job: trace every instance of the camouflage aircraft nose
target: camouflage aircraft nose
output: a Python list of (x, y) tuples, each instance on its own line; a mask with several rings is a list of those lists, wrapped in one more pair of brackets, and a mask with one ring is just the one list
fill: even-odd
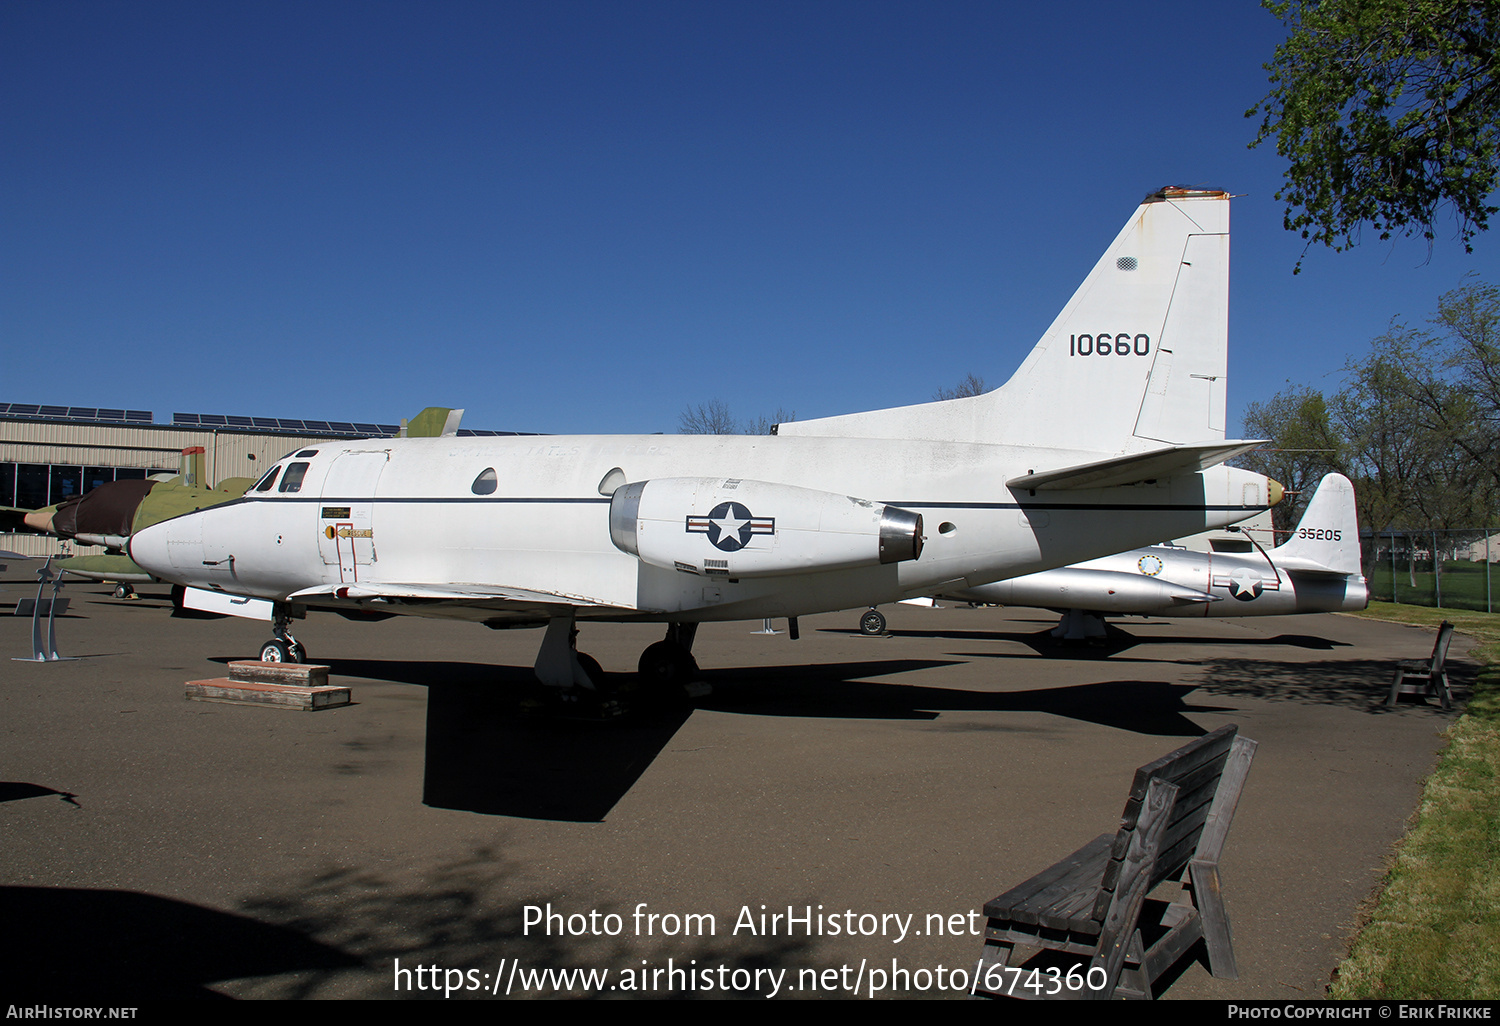
[(55, 505), (23, 514), (22, 521), (27, 528), (42, 533), (54, 534), (54, 516), (57, 510)]

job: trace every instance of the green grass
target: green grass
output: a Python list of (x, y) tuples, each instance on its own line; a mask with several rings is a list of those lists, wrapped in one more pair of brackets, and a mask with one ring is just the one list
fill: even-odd
[(1426, 786), (1412, 826), (1394, 853), (1389, 871), (1345, 962), (1337, 970), (1329, 996), (1342, 999), (1457, 999), (1492, 1000), (1500, 996), (1500, 616), (1372, 602), (1367, 617), (1435, 627), (1445, 618), (1481, 642), (1473, 653), (1484, 665), (1465, 713), (1447, 733), (1448, 744)]
[[(1500, 566), (1487, 566), (1482, 563), (1444, 561), (1441, 585), (1442, 606), (1482, 611), (1491, 608), (1491, 602), (1500, 603)], [(1427, 566), (1427, 570), (1418, 569), (1413, 576), (1404, 564), (1398, 564), (1395, 575), (1396, 596), (1402, 604), (1433, 606), (1437, 603), (1437, 583), (1429, 564), (1418, 563), (1418, 567)], [(1392, 570), (1388, 564), (1373, 566), (1370, 581), (1371, 596), (1392, 597)]]

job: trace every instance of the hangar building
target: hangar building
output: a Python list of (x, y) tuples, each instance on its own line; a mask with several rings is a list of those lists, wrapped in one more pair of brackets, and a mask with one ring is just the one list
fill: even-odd
[[(308, 444), (343, 439), (398, 436), (404, 425), (182, 413), (174, 413), (170, 424), (158, 424), (150, 411), (0, 403), (0, 507), (35, 509), (52, 505), (109, 481), (180, 473), (185, 450), (201, 449), (206, 482), (214, 484), (233, 477), (259, 478), (275, 460)], [(28, 533), (0, 533), (0, 548), (28, 555), (48, 555), (64, 549), (71, 554), (91, 554), (104, 550)], [(491, 435), (516, 433), (460, 429), (460, 435)]]

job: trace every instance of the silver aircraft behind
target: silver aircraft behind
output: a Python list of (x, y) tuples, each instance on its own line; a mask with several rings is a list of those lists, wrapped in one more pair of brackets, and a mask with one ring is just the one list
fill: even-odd
[(1282, 486), (1261, 475), (1221, 465), (1259, 443), (1224, 440), (1223, 413), (1227, 359), (1228, 193), (1167, 189), (1146, 197), (1007, 385), (981, 396), (782, 425), (775, 436), (611, 436), (381, 439), (322, 443), (287, 455), (241, 498), (139, 530), (130, 540), (131, 558), (157, 577), (189, 587), (189, 604), (268, 619), (275, 633), (262, 658), (303, 659), (306, 653), (286, 628), (309, 609), (467, 619), (497, 628), (546, 626), (534, 670), (543, 684), (592, 688), (604, 682), (597, 663), (575, 649), (576, 621), (663, 621), (667, 637), (644, 650), (638, 670), (650, 682), (679, 687), (697, 673), (690, 647), (698, 622), (785, 617), (859, 607), (970, 587), (1237, 522), (1279, 501)]
[(1324, 476), (1290, 539), (1268, 552), (1258, 546), (1254, 555), (1194, 551), (1178, 545), (1157, 545), (942, 596), (955, 600), (1062, 610), (1064, 618), (1052, 634), (1070, 640), (1104, 636), (1103, 617), (1129, 614), (1170, 617), (1231, 617), (1361, 610), (1368, 606), (1369, 594), (1362, 568), (1354, 488), (1342, 474)]

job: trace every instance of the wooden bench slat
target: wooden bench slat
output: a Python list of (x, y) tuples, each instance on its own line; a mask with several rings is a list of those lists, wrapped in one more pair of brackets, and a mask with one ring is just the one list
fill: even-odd
[(1110, 844), (1114, 838), (1105, 833), (1052, 866), (985, 904), (984, 910), (987, 917), (999, 919), (1015, 919), (1022, 922), (1036, 923), (1038, 911), (1052, 904), (1057, 897), (1091, 884), (1090, 892), (1097, 887)]

